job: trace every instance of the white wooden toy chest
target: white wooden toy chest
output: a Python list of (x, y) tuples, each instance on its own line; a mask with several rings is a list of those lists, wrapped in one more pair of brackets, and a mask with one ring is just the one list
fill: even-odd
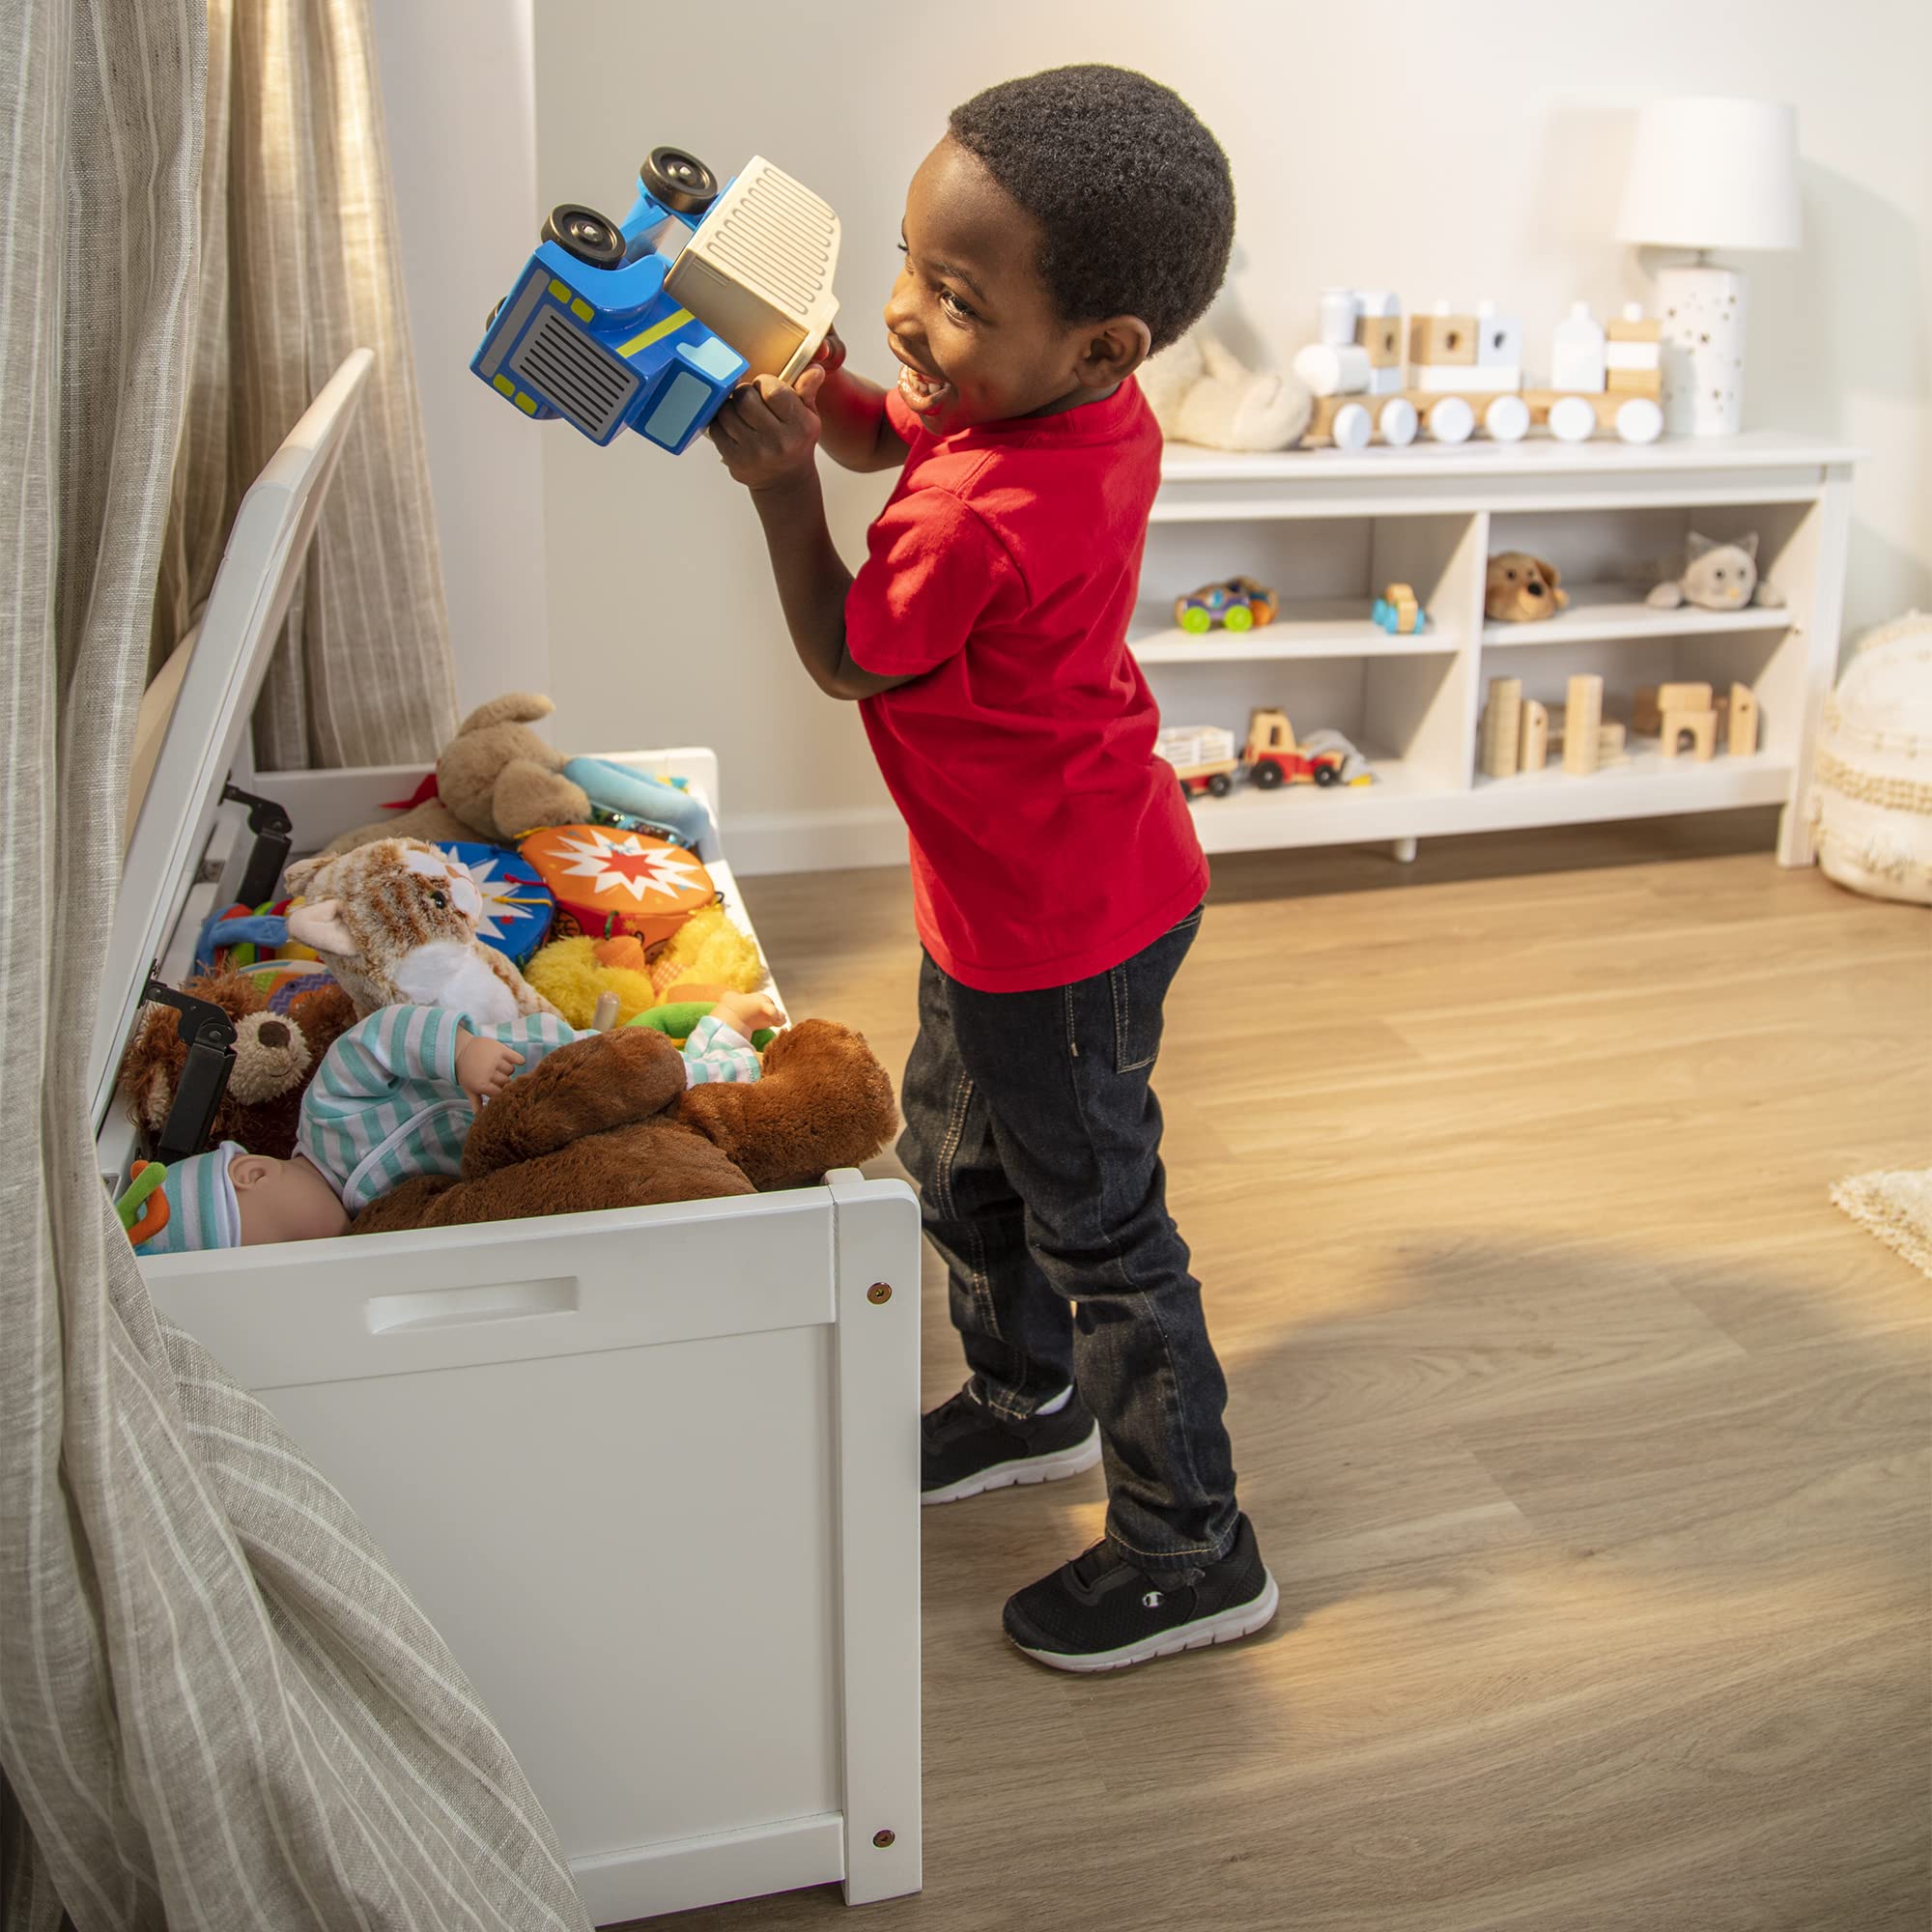
[[(143, 1260), (156, 1302), (260, 1396), (359, 1513), (469, 1674), (531, 1777), (598, 1924), (837, 1879), (855, 1904), (915, 1890), (921, 1882), (917, 1438), (919, 1219), (909, 1189), (844, 1170), (814, 1188), (734, 1200)], [(113, 1086), (150, 961), (172, 985), (187, 976), (200, 922), (234, 897), (255, 841), (226, 782), (283, 806), (297, 855), (411, 791), (419, 770), (248, 776), (245, 724), (368, 360), (360, 352), (327, 386), (242, 504), (131, 839), (109, 952), (110, 998), (93, 1054), (101, 1172), (117, 1191), (137, 1150)], [(707, 751), (625, 753), (640, 770), (685, 777), (717, 808), (719, 772)], [(716, 837), (699, 852), (740, 922), (746, 915)]]

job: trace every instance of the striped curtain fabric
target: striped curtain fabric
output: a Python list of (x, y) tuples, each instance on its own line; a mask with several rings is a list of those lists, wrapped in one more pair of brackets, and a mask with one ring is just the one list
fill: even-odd
[(0, 1116), (11, 1136), (0, 1169), (0, 1924), (6, 1932), (409, 1928), (429, 1932), (586, 1932), (585, 1918), (538, 1803), (458, 1667), (344, 1503), (267, 1413), (189, 1339), (160, 1324), (96, 1171), (84, 1066), (100, 987), (99, 930), (119, 875), (124, 801), (195, 334), (206, 0), (0, 0)]
[(199, 192), (204, 245), (194, 306), (190, 399), (168, 521), (152, 666), (157, 669), (208, 595), (240, 498), (323, 384), (355, 347), (370, 346), (377, 359), (255, 720), (255, 760), (261, 770), (432, 761), (456, 726), (455, 692), (440, 555), (403, 295), (394, 207), (365, 0), (209, 0), (205, 156)]

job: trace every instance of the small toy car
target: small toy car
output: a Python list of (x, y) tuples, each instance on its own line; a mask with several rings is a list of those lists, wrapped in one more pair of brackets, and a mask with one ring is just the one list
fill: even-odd
[(1376, 601), (1372, 611), (1372, 621), (1391, 635), (1419, 633), (1427, 627), (1428, 619), (1411, 586), (1404, 582), (1390, 582)]
[(1189, 635), (1204, 635), (1217, 625), (1236, 634), (1270, 623), (1278, 612), (1278, 598), (1270, 589), (1243, 576), (1208, 584), (1175, 600), (1176, 624)]
[(1191, 798), (1205, 792), (1218, 798), (1229, 795), (1239, 768), (1233, 732), (1219, 726), (1179, 727), (1161, 728), (1156, 741), (1156, 753), (1173, 766), (1182, 793)]
[(509, 295), (493, 311), (470, 369), (522, 412), (538, 420), (560, 416), (594, 442), (607, 446), (625, 426), (674, 454), (703, 431), (746, 374), (773, 374), (788, 384), (811, 361), (829, 330), (838, 304), (831, 292), (840, 234), (837, 215), (826, 203), (758, 156), (723, 191), (708, 166), (681, 150), (654, 149), (639, 169), (638, 197), (621, 224), (578, 204), (555, 208)]

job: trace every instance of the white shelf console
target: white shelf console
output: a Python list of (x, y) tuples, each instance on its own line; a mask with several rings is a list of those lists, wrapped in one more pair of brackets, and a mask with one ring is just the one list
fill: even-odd
[[(1174, 444), (1165, 454), (1130, 640), (1171, 724), (1244, 726), (1252, 706), (1281, 705), (1300, 733), (1336, 726), (1360, 746), (1378, 773), (1374, 785), (1335, 790), (1297, 786), (1196, 801), (1197, 826), (1209, 852), (1390, 839), (1406, 859), (1420, 837), (1782, 804), (1777, 858), (1807, 865), (1813, 854), (1802, 808), (1815, 730), (1836, 668), (1855, 448), (1817, 439), (1758, 431), (1732, 438), (1668, 440), (1646, 446), (1544, 440), (1236, 455)], [(1760, 700), (1760, 749), (1749, 757), (1666, 758), (1653, 740), (1633, 738), (1631, 759), (1583, 778), (1560, 770), (1492, 780), (1476, 771), (1477, 724), (1489, 678), (1510, 674), (1560, 719), (1569, 676), (1582, 671), (1605, 677), (1605, 718), (1628, 718), (1638, 686), (1690, 679), (1750, 685)], [(1652, 610), (1642, 601), (1693, 528), (1719, 539), (1758, 531), (1760, 570), (1785, 593), (1785, 606), (1730, 612)], [(1483, 607), (1487, 556), (1513, 548), (1548, 558), (1560, 571), (1572, 604), (1555, 619), (1524, 624), (1486, 623)], [(1278, 619), (1261, 630), (1190, 636), (1173, 626), (1172, 599), (1201, 583), (1241, 574), (1263, 581), (1281, 596)], [(1411, 582), (1430, 615), (1423, 634), (1391, 638), (1367, 619), (1371, 600), (1390, 579)]]

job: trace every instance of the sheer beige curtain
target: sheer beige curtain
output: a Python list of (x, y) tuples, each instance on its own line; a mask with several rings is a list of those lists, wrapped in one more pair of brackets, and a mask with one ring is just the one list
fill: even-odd
[(529, 1786), (454, 1662), (346, 1505), (263, 1408), (194, 1344), (159, 1321), (96, 1171), (84, 1063), (101, 989), (99, 934), (119, 883), (124, 802), (195, 329), (206, 0), (0, 0), (0, 1925), (8, 1932), (145, 1932), (170, 1926), (204, 1932), (586, 1932), (585, 1917)]
[(208, 594), (239, 499), (314, 395), (353, 348), (368, 345), (378, 357), (298, 596), (256, 712), (256, 759), (264, 770), (431, 760), (456, 727), (455, 694), (439, 551), (403, 297), (395, 217), (366, 0), (207, 0), (209, 52), (201, 205), (204, 259), (195, 301), (188, 420), (174, 483), (156, 619), (156, 659), (165, 657)]

